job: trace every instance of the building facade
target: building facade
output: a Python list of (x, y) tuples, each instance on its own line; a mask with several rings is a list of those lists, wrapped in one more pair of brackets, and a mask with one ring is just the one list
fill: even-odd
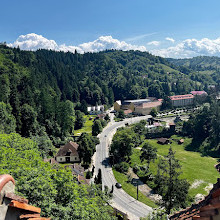
[(115, 111), (119, 111), (121, 108), (121, 100), (117, 100), (114, 104), (114, 109)]
[(157, 111), (159, 111), (161, 105), (161, 101), (158, 100), (154, 98), (150, 98), (148, 99), (128, 100), (126, 100), (122, 102), (120, 100), (115, 102), (114, 105), (114, 109), (115, 111), (124, 110), (124, 112), (130, 111), (129, 112), (130, 115), (132, 111), (134, 114), (141, 115), (147, 115), (151, 113), (152, 108), (156, 108)]
[(103, 112), (104, 112), (104, 105), (101, 105), (97, 106), (91, 106), (87, 107), (87, 112), (88, 110), (89, 114), (93, 115), (94, 114), (99, 114)]
[(153, 101), (155, 102), (142, 103), (142, 104), (135, 107), (135, 111), (134, 112), (139, 115), (149, 115), (152, 109), (154, 108), (158, 111), (159, 111), (162, 103), (159, 101)]
[(57, 162), (62, 163), (71, 163), (80, 162), (80, 160), (79, 155), (77, 150), (78, 148), (78, 144), (74, 142), (71, 141), (65, 145), (61, 147), (57, 154), (55, 158)]
[(170, 96), (171, 101), (173, 106), (176, 107), (188, 106), (193, 104), (193, 102), (194, 96), (191, 94), (185, 94), (187, 95), (182, 95)]

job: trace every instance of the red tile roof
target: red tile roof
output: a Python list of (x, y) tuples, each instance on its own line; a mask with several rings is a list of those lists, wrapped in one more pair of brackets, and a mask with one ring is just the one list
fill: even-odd
[(36, 207), (29, 205), (26, 203), (21, 202), (14, 200), (13, 199), (9, 205), (10, 207), (14, 207), (20, 209), (26, 210), (37, 213), (41, 213), (41, 208)]
[(0, 193), (1, 191), (6, 184), (11, 181), (11, 183), (12, 181), (15, 186), (15, 181), (13, 177), (7, 174), (2, 174), (4, 175), (0, 175)]
[(34, 218), (39, 217), (40, 217), (40, 214), (24, 214), (22, 215), (18, 218), (23, 219), (31, 218), (36, 217)]
[(191, 91), (190, 93), (193, 95), (206, 95), (208, 94), (204, 91)]
[(127, 115), (132, 113), (133, 111), (130, 109), (126, 109), (125, 111), (124, 109), (124, 114)]
[[(2, 202), (10, 208), (1, 210), (5, 213), (0, 213), (4, 215), (2, 216), (7, 216), (9, 215), (13, 217), (13, 219), (19, 219), (38, 220), (50, 220), (50, 218), (46, 218), (40, 217), (41, 210), (42, 209), (28, 204), (28, 200), (21, 197), (17, 195), (10, 191), (14, 191), (14, 188), (8, 187), (7, 188), (3, 193), (4, 193), (3, 201)], [(2, 190), (5, 185), (10, 183), (11, 181), (14, 185), (15, 183), (13, 177), (7, 174), (3, 174), (5, 175), (0, 175), (0, 196), (2, 192)], [(15, 211), (19, 209), (19, 212)], [(7, 202), (4, 201), (7, 199)], [(9, 204), (8, 202), (9, 199)], [(3, 220), (5, 219), (0, 219)]]
[(42, 217), (38, 218), (30, 218), (27, 220), (50, 220), (50, 218), (45, 218)]
[(191, 99), (195, 97), (191, 94), (185, 94), (187, 95), (182, 95), (170, 96), (170, 99), (172, 100), (176, 100), (187, 99)]
[(191, 94), (188, 94), (184, 95), (180, 95), (170, 96), (171, 101), (172, 100), (176, 100), (187, 99), (192, 99), (195, 97)]
[(5, 195), (5, 197), (9, 199), (18, 201), (19, 202), (28, 204), (28, 200), (19, 196), (15, 194), (10, 192), (6, 192)]
[[(215, 183), (209, 194), (204, 199), (197, 203), (192, 205), (192, 206), (180, 211), (173, 214), (168, 218), (171, 220), (180, 220), (178, 219), (185, 220), (189, 220), (198, 219), (202, 220), (204, 219), (211, 220), (213, 216), (214, 216), (218, 215), (220, 207), (220, 180), (219, 178), (216, 184)], [(217, 216), (219, 217), (214, 219), (220, 219), (220, 216)]]

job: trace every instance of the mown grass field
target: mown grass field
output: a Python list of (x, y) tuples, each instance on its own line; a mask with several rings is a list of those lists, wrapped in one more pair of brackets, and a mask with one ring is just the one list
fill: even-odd
[[(92, 132), (93, 119), (97, 116), (95, 115), (85, 115), (84, 118), (86, 120), (84, 125), (83, 128), (79, 129), (74, 131), (74, 135), (79, 136), (80, 136), (81, 133), (85, 132), (91, 134)], [(89, 118), (94, 118), (91, 120), (89, 120)]]
[[(113, 169), (113, 172), (115, 177), (117, 181), (118, 182), (122, 184), (122, 186), (123, 190), (131, 196), (135, 198), (137, 198), (137, 188), (130, 183), (127, 182), (128, 178), (127, 175), (124, 174), (117, 171)], [(156, 208), (157, 206), (154, 202), (147, 197), (139, 191), (139, 201), (142, 202), (147, 205), (151, 207)]]
[[(171, 146), (174, 151), (176, 152), (175, 157), (179, 160), (182, 167), (182, 171), (181, 178), (186, 178), (192, 186), (193, 182), (196, 186), (193, 188), (191, 187), (189, 191), (189, 195), (194, 197), (198, 193), (206, 195), (208, 193), (205, 189), (210, 183), (212, 184), (217, 182), (219, 175), (214, 166), (217, 162), (217, 160), (213, 158), (209, 157), (202, 157), (200, 153), (196, 152), (188, 151), (185, 150), (185, 147), (191, 143), (191, 139), (185, 138), (184, 144), (178, 146), (177, 140), (182, 138), (177, 136), (172, 136), (172, 144), (164, 145), (157, 144), (157, 140), (145, 140), (158, 149), (158, 157), (163, 156), (168, 154), (169, 147)], [(141, 153), (139, 149), (134, 149), (133, 155), (131, 157), (131, 167), (135, 164), (142, 164), (139, 157)], [(155, 175), (157, 171), (157, 165), (159, 160), (158, 158), (155, 162), (150, 164), (150, 169)], [(195, 183), (200, 181), (200, 184), (195, 184)]]

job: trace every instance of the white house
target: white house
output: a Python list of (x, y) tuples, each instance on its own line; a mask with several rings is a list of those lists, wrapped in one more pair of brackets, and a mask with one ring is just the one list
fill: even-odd
[(100, 105), (98, 106), (89, 106), (87, 107), (87, 111), (91, 114), (99, 114), (103, 112), (104, 112), (104, 105)]
[(62, 163), (69, 163), (80, 162), (80, 160), (79, 155), (77, 150), (78, 148), (78, 144), (74, 142), (71, 141), (65, 145), (61, 147), (57, 154), (55, 158), (57, 162)]

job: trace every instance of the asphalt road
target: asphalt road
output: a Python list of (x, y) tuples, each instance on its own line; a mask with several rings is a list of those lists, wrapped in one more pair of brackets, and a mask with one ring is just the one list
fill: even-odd
[(110, 167), (109, 162), (109, 150), (108, 148), (111, 142), (112, 138), (118, 127), (124, 126), (126, 122), (127, 123), (134, 123), (148, 118), (152, 116), (145, 116), (141, 117), (138, 117), (125, 120), (121, 122), (111, 122), (103, 131), (99, 136), (100, 144), (96, 146), (96, 153), (94, 157), (95, 171), (95, 175), (97, 175), (99, 167), (102, 172), (102, 187), (104, 188), (105, 184), (110, 190), (114, 184), (113, 198), (111, 202), (112, 206), (123, 212), (128, 214), (129, 219), (135, 220), (148, 215), (152, 210), (152, 208), (138, 201), (132, 197), (127, 194), (123, 189), (118, 189), (115, 187), (116, 181), (112, 171), (111, 165)]

